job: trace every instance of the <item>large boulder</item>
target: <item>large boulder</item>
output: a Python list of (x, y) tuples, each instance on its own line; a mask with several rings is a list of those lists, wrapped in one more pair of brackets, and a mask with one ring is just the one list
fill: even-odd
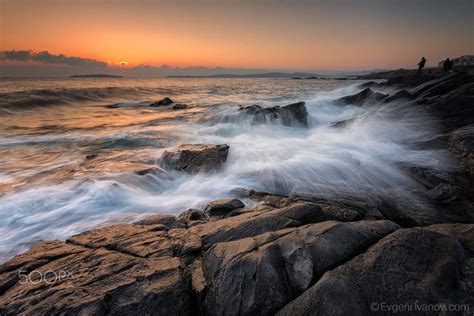
[(425, 228), (402, 229), (390, 234), (368, 249), (368, 251), (333, 270), (328, 272), (313, 286), (281, 310), (277, 315), (368, 315), (374, 312), (385, 313), (391, 312), (386, 308), (403, 306), (406, 315), (421, 312), (415, 308), (443, 304), (447, 309), (449, 304), (463, 306), (464, 310), (456, 310), (460, 314), (469, 314), (468, 308), (474, 307), (474, 250), (474, 225), (460, 224), (431, 225)]
[(361, 106), (364, 105), (369, 105), (374, 104), (388, 96), (386, 94), (378, 93), (380, 92), (375, 92), (371, 89), (370, 88), (366, 88), (358, 93), (340, 98), (335, 101), (338, 103), (348, 104)]
[(274, 122), (278, 122), (286, 126), (297, 126), (308, 127), (308, 113), (304, 102), (299, 102), (280, 107), (276, 106), (267, 108), (264, 108), (258, 105), (254, 105), (246, 107), (241, 107), (238, 111), (243, 111), (247, 114), (252, 115), (254, 122), (261, 123)]
[(169, 169), (183, 171), (190, 173), (204, 172), (218, 169), (226, 162), (229, 150), (229, 146), (225, 144), (214, 145), (212, 144), (183, 144), (172, 150), (164, 152), (160, 159), (160, 166), (166, 169)]
[(208, 313), (214, 315), (270, 315), (300, 294), (325, 272), (330, 269), (360, 253), (381, 238), (397, 229), (397, 225), (388, 221), (368, 221), (349, 223), (330, 222), (308, 225), (297, 228), (291, 228), (230, 242), (216, 244), (205, 255), (203, 261), (203, 268), (206, 279), (210, 285), (206, 295), (204, 306)]

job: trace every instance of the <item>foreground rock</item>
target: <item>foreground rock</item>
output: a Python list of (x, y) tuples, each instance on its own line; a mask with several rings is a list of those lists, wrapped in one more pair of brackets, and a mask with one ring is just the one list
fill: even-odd
[(308, 113), (304, 102), (299, 102), (288, 105), (282, 107), (276, 106), (268, 108), (264, 108), (258, 105), (254, 105), (240, 108), (239, 111), (243, 111), (247, 114), (252, 115), (254, 122), (260, 123), (275, 122), (279, 122), (284, 125), (289, 126), (297, 126), (308, 127)]
[(173, 258), (158, 260), (143, 258), (101, 248), (93, 249), (61, 242), (45, 242), (37, 245), (28, 252), (18, 256), (0, 268), (0, 315), (7, 315), (105, 315), (151, 315), (157, 310), (164, 314), (186, 314), (189, 309), (189, 295), (186, 290), (186, 282), (182, 275), (179, 258)]
[(325, 272), (361, 252), (379, 239), (397, 229), (397, 225), (387, 221), (365, 221), (356, 223), (349, 223), (327, 222), (272, 232), (236, 241), (217, 244), (206, 253), (203, 260), (204, 275), (211, 285), (206, 293), (205, 309), (213, 315), (242, 315), (271, 314), (304, 291), (311, 284)]
[[(460, 309), (464, 305), (464, 310), (458, 309), (456, 314), (469, 314), (474, 304), (473, 290), (474, 286), (474, 225), (459, 225), (437, 225), (420, 228), (399, 230), (384, 238), (363, 254), (327, 273), (312, 287), (280, 311), (277, 315), (367, 315), (374, 312), (384, 312), (381, 304), (392, 305), (406, 304), (411, 305), (412, 310), (405, 310), (406, 314), (423, 312), (416, 309), (426, 304), (446, 304), (457, 304)], [(432, 313), (440, 310), (431, 310)]]
[(190, 173), (204, 172), (218, 169), (226, 162), (229, 150), (229, 146), (225, 144), (216, 145), (208, 144), (183, 144), (171, 151), (165, 151), (160, 160), (160, 166), (166, 169), (184, 171)]
[[(82, 314), (101, 315), (187, 315), (199, 312), (206, 315), (271, 315), (276, 313), (344, 315), (350, 308), (359, 314), (366, 311), (365, 304), (371, 300), (393, 300), (419, 296), (420, 301), (431, 296), (443, 302), (470, 302), (472, 285), (473, 225), (447, 224), (401, 230), (396, 223), (383, 219), (383, 215), (329, 202), (316, 202), (236, 188), (232, 193), (254, 200), (255, 206), (245, 208), (239, 200), (223, 199), (211, 202), (206, 209), (216, 211), (217, 216), (209, 216), (196, 209), (187, 210), (177, 217), (169, 215), (153, 215), (133, 224), (120, 224), (94, 229), (72, 237), (65, 242), (41, 242), (25, 253), (0, 266), (0, 315)], [(57, 279), (54, 274), (62, 271), (68, 273)], [(347, 280), (340, 284), (341, 277)]]

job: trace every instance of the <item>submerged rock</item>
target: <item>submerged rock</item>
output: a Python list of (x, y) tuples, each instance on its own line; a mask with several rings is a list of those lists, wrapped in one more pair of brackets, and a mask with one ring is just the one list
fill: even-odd
[(214, 145), (212, 144), (183, 144), (172, 150), (164, 152), (160, 159), (160, 166), (166, 169), (169, 169), (183, 171), (190, 173), (204, 172), (218, 169), (226, 162), (229, 150), (229, 146), (225, 144)]
[(185, 108), (189, 107), (185, 104), (177, 103), (178, 104), (174, 104), (172, 108), (173, 108), (173, 110), (187, 109)]
[(373, 104), (384, 99), (388, 95), (377, 92), (375, 92), (369, 88), (366, 88), (360, 92), (353, 95), (348, 96), (337, 99), (336, 102), (341, 103), (361, 106), (364, 105), (368, 105)]
[(165, 106), (170, 105), (174, 103), (175, 102), (168, 97), (166, 97), (159, 101), (156, 101), (150, 104), (150, 106), (154, 107), (161, 106)]
[(248, 114), (253, 116), (254, 121), (258, 123), (276, 122), (280, 122), (286, 126), (297, 126), (308, 127), (308, 113), (304, 102), (298, 102), (296, 103), (290, 104), (282, 107), (278, 106), (268, 108), (264, 108), (258, 105), (254, 105), (240, 108), (239, 111), (243, 111)]

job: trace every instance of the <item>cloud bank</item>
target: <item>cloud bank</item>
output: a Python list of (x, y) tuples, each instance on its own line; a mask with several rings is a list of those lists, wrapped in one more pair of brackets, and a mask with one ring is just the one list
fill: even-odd
[(47, 51), (38, 52), (34, 52), (30, 50), (6, 50), (0, 52), (0, 77), (65, 77), (73, 75), (79, 75), (97, 73), (116, 75), (120, 75), (128, 77), (164, 77), (174, 75), (190, 75), (194, 76), (232, 73), (233, 74), (252, 74), (270, 71), (265, 69), (255, 69), (212, 67), (175, 67), (167, 65), (155, 66), (145, 65), (141, 65), (133, 67), (124, 67), (123, 61), (119, 66), (115, 65), (110, 65), (103, 61), (93, 59), (78, 57), (71, 57), (60, 54), (53, 54)]

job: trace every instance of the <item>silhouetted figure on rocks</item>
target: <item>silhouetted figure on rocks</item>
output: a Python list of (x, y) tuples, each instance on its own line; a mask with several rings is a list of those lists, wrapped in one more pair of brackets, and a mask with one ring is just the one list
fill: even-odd
[(443, 70), (444, 72), (448, 72), (452, 70), (453, 66), (453, 61), (448, 58), (444, 61), (443, 66)]
[(426, 58), (424, 57), (423, 56), (418, 64), (418, 74), (420, 74), (422, 69), (423, 69), (426, 63)]

